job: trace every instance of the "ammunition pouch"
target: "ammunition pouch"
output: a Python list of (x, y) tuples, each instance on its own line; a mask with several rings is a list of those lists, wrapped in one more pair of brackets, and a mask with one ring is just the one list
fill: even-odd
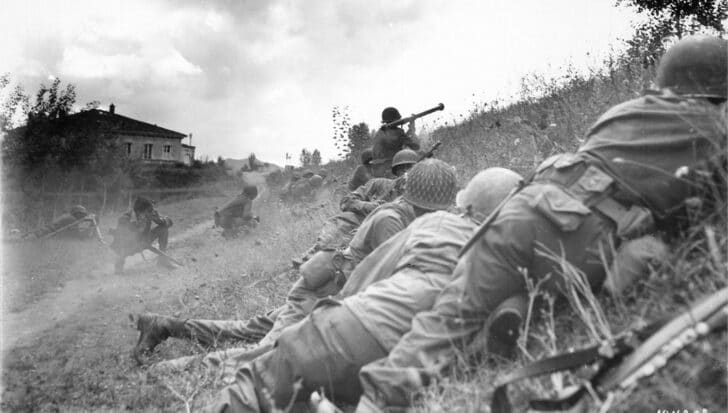
[(574, 230), (580, 224), (579, 215), (584, 216), (588, 214), (589, 210), (612, 222), (617, 236), (621, 239), (632, 239), (653, 231), (655, 226), (653, 214), (649, 209), (639, 205), (625, 205), (615, 199), (614, 195), (620, 191), (619, 186), (615, 179), (601, 168), (598, 160), (585, 153), (557, 155), (547, 159), (537, 168), (534, 178), (534, 182), (543, 182), (555, 184), (559, 189), (548, 189), (533, 201), (534, 207), (565, 231)]

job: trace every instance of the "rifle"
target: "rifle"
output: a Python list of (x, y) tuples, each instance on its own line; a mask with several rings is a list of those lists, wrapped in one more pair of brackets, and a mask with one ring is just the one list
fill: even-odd
[(94, 214), (90, 214), (86, 216), (78, 219), (58, 229), (39, 238), (39, 239), (43, 240), (48, 239), (59, 233), (68, 229), (85, 221), (90, 221), (96, 226), (95, 218)]
[(382, 125), (382, 128), (390, 128), (399, 126), (410, 122), (421, 117), (428, 115), (434, 112), (443, 110), (445, 105), (441, 103), (436, 106), (414, 115), (404, 118)]
[(725, 329), (728, 318), (728, 287), (711, 294), (685, 312), (671, 319), (659, 320), (642, 329), (625, 333), (613, 343), (601, 344), (584, 349), (547, 358), (517, 369), (496, 382), (491, 405), (491, 413), (510, 413), (512, 409), (507, 393), (507, 385), (523, 379), (575, 368), (601, 361), (602, 366), (588, 383), (564, 398), (555, 400), (529, 400), (530, 408), (536, 410), (567, 410), (576, 405), (589, 390), (587, 385), (602, 395), (634, 386), (638, 380), (651, 375), (667, 364), (667, 360), (689, 344), (713, 332)]
[(419, 161), (425, 160), (426, 159), (431, 158), (434, 156), (434, 152), (440, 147), (442, 143), (441, 141), (437, 141), (431, 148), (420, 157)]
[(155, 247), (151, 245), (149, 245), (144, 247), (144, 248), (141, 252), (142, 254), (144, 249), (148, 250), (160, 256), (164, 257), (168, 259), (175, 264), (179, 266), (184, 266), (184, 264), (168, 255), (162, 251)]

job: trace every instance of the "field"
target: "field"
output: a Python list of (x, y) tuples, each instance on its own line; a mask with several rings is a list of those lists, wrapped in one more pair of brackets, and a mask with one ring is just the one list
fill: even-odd
[[(280, 306), (295, 274), (289, 271), (290, 259), (308, 248), (325, 218), (333, 214), (337, 207), (336, 189), (350, 171), (344, 163), (329, 165), (335, 175), (314, 203), (282, 206), (272, 191), (264, 190), (254, 206), (262, 224), (249, 235), (225, 242), (212, 227), (212, 209), (224, 201), (224, 197), (194, 199), (162, 204), (159, 211), (175, 219), (169, 252), (186, 265), (173, 271), (159, 269), (153, 261), (129, 260), (125, 275), (113, 275), (113, 254), (100, 244), (51, 241), (3, 245), (3, 340), (2, 411), (168, 411), (195, 410), (206, 404), (223, 383), (219, 374), (193, 362), (181, 372), (138, 367), (129, 355), (138, 337), (126, 314), (152, 312), (188, 318), (246, 318)], [(444, 142), (438, 157), (457, 166), (461, 186), (476, 172), (488, 166), (507, 166), (525, 174), (547, 155), (576, 148), (589, 125), (609, 106), (635, 96), (652, 74), (615, 66), (584, 76), (567, 73), (562, 79), (536, 81), (537, 89), (529, 91), (530, 97), (512, 106), (480, 105), (454, 123), (431, 132), (429, 142)], [(711, 214), (696, 213), (687, 229), (671, 240), (671, 259), (655, 268), (650, 278), (619, 299), (600, 294), (596, 298), (608, 317), (610, 334), (679, 311), (699, 297), (726, 285), (726, 204), (720, 203)], [(656, 411), (660, 409), (706, 409), (711, 412), (726, 411), (726, 335), (722, 334), (690, 347), (664, 370), (612, 404), (612, 411)], [(416, 411), (487, 411), (494, 378), (515, 366), (485, 361), (476, 365), (469, 362), (425, 391)], [(594, 342), (583, 320), (559, 312), (532, 327), (516, 366), (533, 358), (581, 347)], [(523, 408), (523, 392), (551, 397), (577, 381), (579, 376), (564, 375), (516, 386), (515, 399)], [(207, 349), (177, 340), (167, 340), (153, 356), (152, 362), (206, 353)], [(102, 216), (102, 227), (108, 229), (116, 216)]]

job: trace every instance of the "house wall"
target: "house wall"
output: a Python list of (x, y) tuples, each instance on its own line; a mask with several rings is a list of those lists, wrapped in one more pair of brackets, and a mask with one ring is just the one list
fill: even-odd
[[(131, 152), (129, 156), (134, 159), (143, 159), (144, 151), (144, 144), (152, 144), (151, 161), (185, 162), (182, 150), (181, 139), (160, 137), (125, 135), (120, 135), (119, 140), (122, 150), (126, 154), (127, 148), (127, 144), (131, 143)], [(170, 145), (170, 150), (169, 154), (164, 152), (165, 145)]]
[(186, 145), (180, 145), (181, 147), (181, 161), (187, 165), (191, 165), (194, 159), (195, 147), (193, 147)]

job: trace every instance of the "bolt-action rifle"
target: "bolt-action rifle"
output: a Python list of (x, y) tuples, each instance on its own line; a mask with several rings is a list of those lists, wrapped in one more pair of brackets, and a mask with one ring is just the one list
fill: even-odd
[(382, 125), (382, 128), (390, 128), (395, 127), (406, 124), (421, 117), (428, 115), (437, 111), (440, 111), (444, 109), (444, 104), (441, 103), (436, 106), (419, 113), (388, 123)]
[[(576, 368), (598, 362), (602, 365), (587, 385), (599, 396), (605, 396), (616, 391), (628, 389), (635, 385), (640, 379), (650, 376), (666, 365), (669, 359), (691, 343), (710, 334), (725, 329), (728, 318), (728, 287), (716, 292), (694, 305), (690, 309), (674, 318), (659, 320), (642, 329), (629, 331), (619, 337), (612, 343), (604, 343), (584, 349), (547, 358), (517, 369), (496, 382), (491, 407), (492, 413), (510, 413), (512, 408), (506, 392), (508, 384), (528, 378)], [(556, 400), (530, 400), (530, 409), (543, 411), (568, 410), (581, 400), (590, 390), (586, 384), (566, 397)]]
[(420, 157), (419, 161), (421, 161), (433, 157), (436, 150), (441, 146), (442, 143), (443, 142), (439, 141), (434, 144), (433, 144), (431, 148)]

